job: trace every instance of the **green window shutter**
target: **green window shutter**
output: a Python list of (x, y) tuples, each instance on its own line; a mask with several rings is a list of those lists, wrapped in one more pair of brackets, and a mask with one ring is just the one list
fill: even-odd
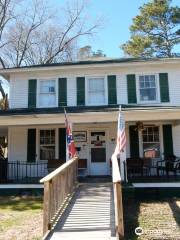
[(117, 104), (117, 100), (116, 85), (116, 75), (111, 75), (109, 76), (108, 77), (108, 104)]
[(28, 108), (36, 108), (36, 99), (37, 85), (37, 81), (36, 79), (32, 79), (28, 81)]
[(35, 162), (36, 160), (36, 129), (28, 129), (27, 144), (27, 162)]
[(67, 106), (67, 78), (59, 78), (58, 85), (58, 94), (59, 98), (58, 99), (58, 106)]
[(66, 160), (66, 129), (64, 128), (59, 128), (59, 158), (60, 160), (64, 160), (65, 163)]
[(129, 131), (130, 147), (130, 156), (133, 157), (139, 157), (139, 140), (138, 129), (137, 131), (136, 126), (129, 126)]
[(77, 103), (78, 107), (80, 105), (85, 105), (85, 77), (77, 77)]
[(129, 74), (131, 75), (127, 75), (127, 85), (128, 99), (128, 103), (137, 103), (136, 88), (136, 79), (135, 74)]
[(168, 125), (163, 125), (163, 137), (164, 151), (164, 155), (165, 157), (170, 156), (174, 154), (173, 149), (173, 144), (172, 129), (172, 125), (170, 124), (166, 124)]
[(168, 78), (168, 74), (166, 73), (161, 73), (159, 74), (159, 78), (160, 94), (161, 102), (169, 102), (169, 89)]

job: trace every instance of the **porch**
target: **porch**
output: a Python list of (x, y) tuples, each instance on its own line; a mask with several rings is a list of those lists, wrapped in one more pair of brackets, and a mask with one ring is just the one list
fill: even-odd
[[(27, 112), (23, 116), (19, 111), (15, 116), (3, 115), (0, 124), (0, 128), (5, 130), (8, 141), (8, 163), (2, 162), (0, 168), (0, 175), (1, 183), (9, 182), (10, 183), (34, 183), (54, 169), (66, 161), (66, 140), (64, 124), (64, 113), (51, 110), (51, 115), (44, 111), (38, 110), (38, 113)], [(124, 107), (123, 110), (125, 114), (127, 145), (126, 151), (122, 155), (120, 167), (121, 171), (122, 179), (129, 182), (180, 182), (180, 171), (178, 165), (175, 172), (170, 170), (167, 175), (165, 162), (158, 162), (165, 159), (166, 156), (171, 155), (180, 156), (180, 149), (179, 145), (180, 139), (180, 131), (179, 110), (173, 107), (133, 108)], [(99, 108), (87, 111), (86, 109), (78, 110), (67, 109), (68, 115), (73, 123), (74, 134), (77, 150), (79, 155), (78, 172), (79, 176), (83, 177), (90, 176), (111, 176), (111, 163), (110, 159), (115, 147), (117, 130), (118, 107), (101, 109)], [(136, 165), (136, 159), (144, 159), (143, 164)], [(129, 171), (129, 159), (133, 160)], [(52, 163), (53, 159), (56, 162), (54, 167)], [(4, 127), (5, 122), (8, 124)]]

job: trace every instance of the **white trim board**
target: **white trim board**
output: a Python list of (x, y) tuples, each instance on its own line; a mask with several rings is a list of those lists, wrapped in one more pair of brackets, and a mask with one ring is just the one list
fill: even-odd
[(162, 183), (132, 183), (133, 187), (138, 188), (180, 188), (180, 182), (170, 182), (172, 183), (168, 182), (164, 182)]
[(43, 184), (0, 184), (0, 189), (28, 189), (26, 188), (31, 189), (39, 189), (44, 188)]

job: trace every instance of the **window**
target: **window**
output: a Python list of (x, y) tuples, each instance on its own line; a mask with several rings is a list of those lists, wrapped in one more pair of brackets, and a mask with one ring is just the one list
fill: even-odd
[(56, 81), (54, 80), (40, 80), (39, 93), (40, 91), (39, 98), (39, 106), (42, 107), (56, 106)]
[(147, 126), (149, 127), (144, 127), (146, 128), (142, 131), (143, 149), (144, 157), (148, 157), (155, 158), (160, 157), (160, 149), (159, 132), (159, 127), (155, 126)]
[(104, 78), (89, 78), (88, 81), (88, 104), (93, 105), (105, 104), (105, 91)]
[(40, 160), (45, 160), (54, 159), (55, 157), (55, 130), (40, 130)]
[(155, 75), (144, 75), (139, 76), (139, 87), (140, 97), (140, 101), (156, 101), (157, 99), (157, 91), (156, 80)]

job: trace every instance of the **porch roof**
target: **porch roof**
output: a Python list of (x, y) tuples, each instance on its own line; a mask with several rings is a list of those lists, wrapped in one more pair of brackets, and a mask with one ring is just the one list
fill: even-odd
[[(146, 105), (127, 105), (121, 104), (123, 105), (113, 105), (93, 106), (76, 106), (68, 107), (70, 106), (65, 107), (67, 112), (70, 113), (77, 113), (96, 112), (111, 112), (118, 111), (120, 106), (121, 106), (122, 111), (128, 112), (133, 111), (149, 111), (168, 110), (180, 110), (180, 106), (170, 106)], [(51, 108), (17, 108), (5, 110), (0, 110), (0, 116), (6, 116), (21, 115), (25, 115), (44, 114), (51, 114), (64, 113), (64, 107), (55, 107)]]
[[(0, 111), (0, 126), (14, 126), (31, 125), (54, 124), (64, 124), (64, 107), (59, 107), (57, 108), (47, 108), (25, 109), (11, 109), (4, 111)], [(149, 106), (121, 105), (122, 110), (125, 114), (125, 122), (142, 121), (153, 121), (180, 120), (180, 106)], [(119, 107), (119, 105), (113, 105), (111, 106), (86, 106), (70, 107), (66, 107), (66, 110), (70, 118), (73, 123), (96, 123), (117, 122)]]
[(162, 64), (166, 63), (175, 64), (179, 64), (180, 58), (178, 57), (168, 58), (163, 58), (113, 58), (106, 58), (92, 59), (88, 59), (83, 61), (65, 62), (58, 63), (44, 64), (27, 66), (15, 67), (3, 69), (0, 69), (0, 75), (4, 77), (5, 79), (9, 80), (10, 78), (10, 74), (13, 73), (28, 72), (37, 71), (49, 71), (50, 68), (54, 70), (58, 69), (65, 69), (92, 68), (96, 68), (107, 67), (107, 65), (109, 65), (115, 67), (127, 66), (138, 65), (143, 66), (141, 65), (154, 64)]

